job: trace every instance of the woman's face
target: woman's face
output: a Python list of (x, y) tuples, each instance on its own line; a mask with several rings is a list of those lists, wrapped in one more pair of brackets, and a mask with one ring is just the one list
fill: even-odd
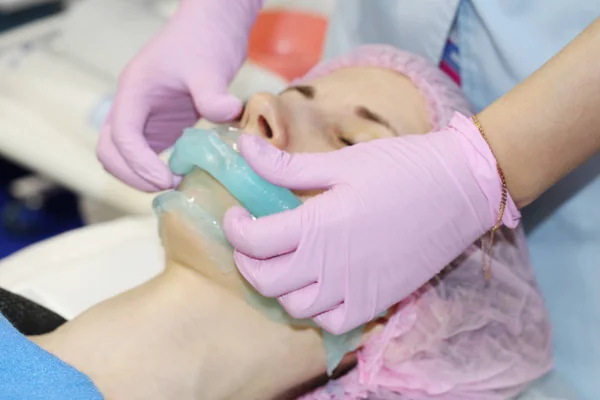
[(291, 152), (324, 152), (333, 151), (349, 145), (381, 138), (388, 138), (401, 135), (427, 133), (430, 129), (424, 98), (419, 91), (407, 77), (395, 72), (378, 68), (345, 68), (297, 86), (291, 86), (278, 95), (258, 93), (251, 97), (239, 121), (239, 127), (244, 133), (260, 135), (279, 148)]
[[(239, 122), (239, 127), (244, 133), (260, 135), (277, 147), (292, 153), (303, 152), (328, 152), (356, 143), (408, 134), (420, 134), (430, 131), (425, 102), (419, 91), (407, 77), (391, 71), (377, 68), (346, 68), (313, 80), (301, 86), (290, 87), (278, 95), (262, 93), (255, 94), (248, 102)], [(214, 282), (230, 288), (239, 287), (242, 278), (235, 274), (223, 274), (223, 268), (215, 268), (214, 263), (206, 262), (215, 251), (215, 246), (222, 246), (231, 255), (231, 249), (224, 240), (213, 240), (208, 232), (193, 222), (194, 218), (181, 210), (161, 215), (163, 243), (169, 259), (197, 270)], [(224, 188), (202, 171), (196, 170), (186, 177), (179, 189), (190, 201), (185, 204), (198, 206), (212, 215), (214, 219), (211, 224), (218, 225), (225, 211), (236, 202)], [(303, 200), (319, 191), (297, 193)], [(189, 231), (192, 225), (196, 232)], [(226, 266), (230, 270), (234, 270), (233, 266)]]

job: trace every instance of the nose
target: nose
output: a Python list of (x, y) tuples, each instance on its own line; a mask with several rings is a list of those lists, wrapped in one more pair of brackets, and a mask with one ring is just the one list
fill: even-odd
[(277, 96), (267, 93), (257, 93), (251, 97), (246, 106), (240, 125), (244, 133), (257, 135), (262, 137), (276, 147), (283, 150), (287, 145), (287, 136), (283, 122), (284, 116)]

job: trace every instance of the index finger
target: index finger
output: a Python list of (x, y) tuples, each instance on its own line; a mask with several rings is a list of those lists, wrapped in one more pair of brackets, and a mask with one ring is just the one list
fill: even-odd
[(169, 189), (173, 187), (173, 176), (168, 167), (149, 146), (144, 134), (144, 129), (151, 111), (149, 102), (145, 100), (143, 94), (124, 91), (117, 95), (113, 108), (112, 138), (116, 147), (130, 168), (143, 179), (162, 189)]

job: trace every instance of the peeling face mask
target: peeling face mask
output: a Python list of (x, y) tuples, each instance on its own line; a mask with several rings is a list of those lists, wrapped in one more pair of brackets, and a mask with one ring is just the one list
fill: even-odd
[[(226, 238), (221, 225), (225, 213), (231, 206), (242, 205), (256, 218), (262, 217), (298, 207), (301, 203), (300, 199), (287, 189), (276, 186), (266, 181), (256, 174), (237, 151), (236, 143), (240, 133), (233, 128), (223, 126), (208, 130), (191, 128), (185, 130), (182, 136), (175, 145), (169, 164), (172, 171), (176, 174), (185, 176), (183, 183), (176, 191), (171, 191), (160, 195), (154, 200), (153, 207), (159, 219), (164, 213), (174, 213), (180, 216), (193, 230), (202, 242), (209, 260), (224, 274), (237, 273), (233, 258), (233, 249)], [(243, 285), (246, 301), (269, 318), (280, 323), (302, 327), (317, 327), (312, 320), (297, 320), (288, 315), (276, 299), (263, 297), (243, 280)], [(324, 346), (327, 354), (327, 368), (329, 375), (338, 366), (345, 354), (356, 349), (360, 343), (363, 326), (339, 337), (322, 330)]]

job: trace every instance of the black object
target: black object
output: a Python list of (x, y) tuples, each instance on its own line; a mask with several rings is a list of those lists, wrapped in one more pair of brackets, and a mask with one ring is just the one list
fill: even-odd
[(18, 331), (24, 335), (29, 336), (39, 335), (51, 332), (66, 322), (65, 318), (30, 300), (1, 288), (0, 289), (0, 311), (6, 318)]
[(36, 5), (29, 8), (14, 12), (8, 13), (0, 12), (0, 33), (40, 19), (60, 13), (66, 8), (62, 1), (53, 1), (53, 2)]
[(7, 186), (11, 182), (16, 179), (23, 177), (30, 174), (30, 172), (23, 168), (5, 159), (0, 156), (0, 186)]

